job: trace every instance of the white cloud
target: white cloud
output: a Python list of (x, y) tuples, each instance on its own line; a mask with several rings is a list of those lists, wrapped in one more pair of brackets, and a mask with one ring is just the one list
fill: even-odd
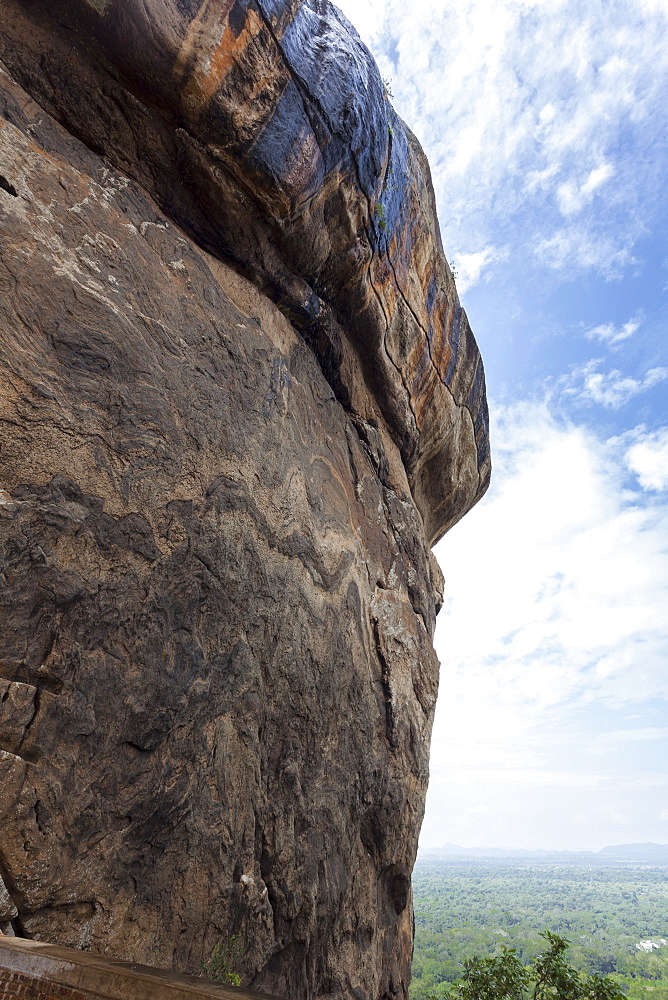
[(635, 334), (640, 327), (641, 323), (641, 316), (637, 314), (620, 327), (618, 329), (611, 323), (602, 324), (586, 331), (584, 336), (589, 340), (594, 340), (608, 345), (614, 347), (626, 340)]
[(628, 467), (636, 476), (641, 487), (646, 490), (659, 491), (668, 489), (668, 427), (664, 427), (652, 432), (647, 432), (642, 428), (637, 428), (625, 437), (634, 441), (626, 453), (626, 462)]
[(557, 384), (563, 395), (574, 397), (583, 402), (596, 404), (612, 409), (617, 409), (629, 402), (632, 398), (656, 386), (668, 378), (668, 367), (656, 367), (648, 370), (641, 379), (626, 375), (615, 368), (606, 373), (597, 370), (602, 363), (602, 359), (592, 359), (583, 365), (574, 367), (570, 374), (559, 379)]
[[(509, 825), (506, 836), (517, 845), (522, 839), (508, 801), (526, 804), (552, 789), (565, 816), (574, 810), (587, 813), (586, 788), (601, 798), (596, 821), (627, 810), (618, 803), (639, 792), (642, 774), (632, 774), (623, 788), (593, 762), (667, 737), (668, 728), (646, 721), (647, 700), (668, 700), (668, 557), (668, 503), (643, 504), (643, 494), (628, 491), (627, 444), (601, 440), (589, 428), (558, 422), (545, 403), (525, 402), (506, 407), (492, 407), (495, 474), (491, 494), (440, 542), (436, 550), (446, 578), (446, 601), (437, 626), (436, 645), (443, 667), (432, 749), (433, 786), (430, 819), (424, 835), (437, 844), (436, 820), (454, 794), (465, 808), (474, 789), (479, 801), (495, 803)], [(443, 838), (478, 843), (483, 835), (499, 843), (489, 827), (456, 824)], [(635, 704), (634, 723), (612, 728), (598, 718), (600, 712), (614, 713)], [(572, 736), (573, 717), (585, 712), (598, 719), (585, 740)], [(548, 826), (556, 801), (542, 800), (543, 826)], [(643, 776), (653, 786), (659, 778), (652, 772)], [(586, 753), (589, 767), (579, 758)]]
[(632, 252), (633, 238), (628, 232), (601, 233), (580, 225), (571, 224), (566, 228), (557, 228), (549, 238), (537, 238), (535, 249), (540, 259), (554, 269), (571, 274), (576, 270), (596, 271), (608, 279), (617, 279), (625, 268), (637, 262)]
[[(539, 252), (548, 264), (569, 274), (574, 269), (594, 270), (612, 278), (633, 261), (633, 247), (657, 207), (668, 127), (668, 10), (663, 0), (614, 0), (604, 5), (573, 0), (464, 0), (457, 4), (434, 4), (429, 0), (340, 0), (340, 5), (373, 50), (383, 74), (392, 77), (396, 108), (423, 142), (431, 162), (447, 254), (457, 259), (497, 244), (512, 245), (514, 254)], [(470, 280), (481, 279), (484, 266)]]
[(615, 169), (609, 164), (603, 164), (599, 167), (591, 170), (586, 177), (581, 181), (575, 178), (565, 181), (557, 187), (556, 196), (560, 211), (562, 215), (568, 217), (580, 212), (591, 200), (598, 187), (613, 175)]
[(478, 283), (484, 270), (497, 261), (508, 258), (507, 250), (488, 246), (479, 251), (471, 253), (461, 253), (454, 262), (456, 267), (457, 281), (457, 287), (460, 294), (464, 294), (468, 289)]
[[(443, 660), (462, 673), (463, 687), (476, 699), (480, 687), (488, 691), (491, 717), (506, 699), (539, 709), (577, 696), (597, 697), (606, 690), (603, 678), (617, 679), (608, 690), (611, 696), (640, 700), (652, 692), (668, 694), (668, 675), (658, 669), (668, 666), (664, 644), (668, 638), (668, 560), (665, 555), (668, 505), (639, 506), (639, 495), (628, 496), (624, 455), (584, 427), (558, 424), (545, 404), (525, 403), (494, 411), (495, 473), (492, 496), (467, 516), (437, 547), (449, 585), (437, 632), (437, 646)], [(489, 734), (491, 721), (482, 717), (479, 730)], [(517, 719), (519, 739), (526, 726)], [(456, 568), (448, 581), (448, 566)]]

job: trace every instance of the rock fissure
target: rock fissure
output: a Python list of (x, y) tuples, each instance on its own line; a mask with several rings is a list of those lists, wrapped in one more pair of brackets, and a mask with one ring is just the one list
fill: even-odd
[[(395, 267), (388, 252), (388, 261), (392, 270), (397, 288), (406, 306), (411, 313), (416, 324), (422, 331), (427, 349), (430, 363), (436, 374), (440, 382), (448, 393), (455, 404), (463, 409), (467, 412), (473, 427), (473, 416), (469, 406), (456, 399), (450, 387), (445, 383), (433, 358), (430, 339), (427, 332), (424, 328), (409, 301), (402, 290), (397, 277)], [(476, 461), (476, 466), (478, 470), (478, 491), (481, 487), (481, 477), (479, 469), (480, 462)], [(478, 458), (478, 448), (476, 443), (476, 455)]]

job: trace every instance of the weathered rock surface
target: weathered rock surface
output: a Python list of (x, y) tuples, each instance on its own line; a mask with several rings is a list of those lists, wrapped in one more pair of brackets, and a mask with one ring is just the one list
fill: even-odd
[(23, 935), (195, 972), (217, 942), (239, 933), (244, 984), (289, 996), (395, 997), (405, 994), (412, 950), (410, 877), (422, 815), (438, 666), (431, 643), (441, 578), (428, 546), (483, 493), (489, 475), (483, 369), (441, 250), (427, 165), (417, 144), (386, 103), (375, 66), (350, 27), (330, 4), (99, 0), (43, 3), (0, 0), (0, 703), (0, 921)]
[(442, 251), (428, 166), (420, 147), (389, 105), (376, 65), (350, 25), (330, 3), (295, 0), (77, 0), (2, 0), (4, 57), (33, 95), (76, 135), (138, 181), (197, 242), (234, 263), (283, 309), (314, 347), (339, 399), (347, 406), (360, 362), (403, 458), (428, 539), (433, 543), (484, 491), (490, 478), (483, 368)]

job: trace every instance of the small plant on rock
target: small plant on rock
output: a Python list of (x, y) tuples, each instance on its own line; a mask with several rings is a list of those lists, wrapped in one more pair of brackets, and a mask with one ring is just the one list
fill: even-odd
[(374, 214), (376, 218), (378, 225), (379, 229), (383, 232), (385, 232), (387, 228), (387, 224), (385, 215), (385, 211), (383, 206), (379, 201), (375, 207)]
[(238, 934), (234, 934), (227, 942), (221, 942), (215, 946), (209, 960), (201, 965), (201, 976), (217, 983), (240, 986), (241, 982), (240, 975), (234, 970), (238, 965), (241, 955), (241, 945)]

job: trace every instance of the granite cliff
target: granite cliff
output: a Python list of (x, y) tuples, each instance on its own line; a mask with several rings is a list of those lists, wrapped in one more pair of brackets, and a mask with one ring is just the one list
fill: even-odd
[(17, 934), (194, 972), (218, 942), (238, 933), (244, 984), (291, 997), (402, 998), (408, 985), (412, 940), (410, 880), (423, 808), (438, 664), (431, 644), (442, 579), (429, 547), (479, 499), (489, 482), (487, 419), (482, 364), (442, 250), (428, 166), (417, 141), (393, 112), (371, 56), (338, 10), (319, 0), (0, 0), (0, 927)]

